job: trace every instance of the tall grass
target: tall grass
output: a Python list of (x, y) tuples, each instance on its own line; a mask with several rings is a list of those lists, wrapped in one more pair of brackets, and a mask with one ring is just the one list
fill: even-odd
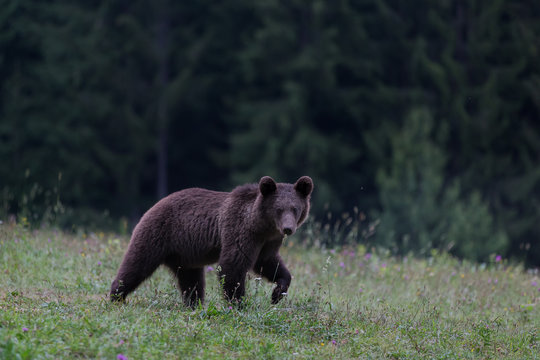
[(107, 293), (128, 241), (128, 237), (102, 232), (70, 234), (52, 229), (32, 230), (23, 224), (4, 224), (0, 224), (0, 359), (64, 358), (147, 359), (296, 358), (300, 359), (401, 358), (483, 358), (538, 359), (540, 318), (538, 307), (540, 300), (540, 280), (538, 271), (529, 270), (498, 257), (485, 264), (459, 261), (445, 253), (434, 251), (427, 258), (395, 257), (384, 251), (375, 251), (362, 245), (335, 247), (303, 245), (295, 236), (286, 240), (281, 252), (294, 277), (288, 296), (276, 306), (270, 305), (271, 285), (253, 276), (248, 277), (246, 304), (242, 309), (232, 308), (222, 299), (215, 268), (207, 267), (207, 300), (204, 306), (191, 310), (183, 306), (172, 277), (162, 268), (131, 296), (126, 304), (110, 304)]

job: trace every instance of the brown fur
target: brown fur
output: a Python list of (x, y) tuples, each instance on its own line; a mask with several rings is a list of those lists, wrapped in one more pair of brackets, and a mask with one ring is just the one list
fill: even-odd
[(127, 251), (110, 290), (111, 300), (124, 300), (127, 295), (134, 290), (162, 264), (170, 268), (176, 276), (186, 304), (192, 306), (204, 301), (205, 279), (203, 266), (218, 262), (226, 299), (238, 303), (244, 295), (246, 274), (250, 269), (277, 284), (272, 294), (272, 303), (277, 303), (287, 291), (291, 281), (291, 276), (278, 252), (284, 236), (293, 234), (305, 220), (309, 212), (313, 181), (305, 175), (294, 184), (278, 183), (266, 175), (256, 184), (249, 184), (238, 187), (231, 192), (218, 192), (197, 188), (183, 190), (165, 197), (145, 213), (135, 228)]

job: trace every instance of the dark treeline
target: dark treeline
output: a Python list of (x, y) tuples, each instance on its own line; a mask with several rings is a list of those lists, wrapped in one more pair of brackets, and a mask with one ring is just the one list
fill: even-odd
[(0, 7), (0, 183), (2, 214), (22, 214), (34, 221), (63, 214), (74, 208), (72, 223), (82, 222), (106, 211), (111, 219), (125, 216), (134, 221), (159, 197), (182, 188), (196, 186), (227, 190), (238, 184), (257, 181), (264, 174), (290, 183), (305, 173), (313, 177), (316, 186), (313, 211), (315, 218), (353, 228), (360, 222), (357, 236), (401, 253), (435, 248), (448, 249), (456, 255), (485, 261), (494, 252), (540, 265), (540, 2), (536, 0), (417, 0), (267, 1), (233, 0), (228, 1), (116, 0), (73, 1), (7, 0)]

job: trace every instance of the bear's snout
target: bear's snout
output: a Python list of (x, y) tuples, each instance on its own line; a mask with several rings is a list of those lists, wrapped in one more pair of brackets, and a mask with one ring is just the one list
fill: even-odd
[(281, 220), (281, 225), (279, 230), (280, 230), (283, 235), (287, 235), (288, 236), (293, 234), (296, 230), (296, 220), (293, 214), (289, 213), (290, 214), (284, 214)]

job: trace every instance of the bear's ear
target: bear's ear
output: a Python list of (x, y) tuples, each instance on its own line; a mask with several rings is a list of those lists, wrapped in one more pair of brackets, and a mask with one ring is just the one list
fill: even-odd
[(260, 179), (259, 184), (259, 188), (260, 192), (263, 196), (267, 196), (274, 193), (276, 191), (277, 187), (276, 183), (272, 178), (268, 176), (265, 176)]
[(308, 176), (302, 176), (302, 177), (298, 179), (296, 183), (294, 185), (294, 189), (303, 196), (306, 197), (310, 195), (313, 189), (313, 183), (312, 179)]

